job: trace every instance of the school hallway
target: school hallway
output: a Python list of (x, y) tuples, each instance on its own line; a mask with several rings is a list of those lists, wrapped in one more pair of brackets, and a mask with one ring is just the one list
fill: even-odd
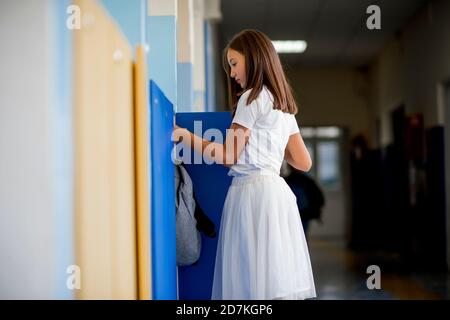
[[(228, 86), (231, 74), (224, 70), (223, 51), (233, 36), (245, 29), (256, 29), (266, 34), (273, 44), (272, 54), (277, 53), (299, 110), (290, 122), (297, 125), (313, 166), (306, 172), (291, 169), (284, 160), (279, 173), (291, 186), (302, 219), (307, 224), (308, 245), (318, 300), (449, 300), (450, 291), (450, 0), (374, 1), (360, 0), (0, 0), (1, 81), (0, 114), (0, 299), (122, 300), (210, 300), (223, 204), (232, 181), (228, 168), (186, 148), (181, 156), (173, 136), (174, 123), (207, 140), (222, 143), (231, 125), (233, 108)], [(180, 205), (180, 175), (188, 181), (186, 206), (190, 211), (188, 238), (177, 242), (177, 216)], [(192, 250), (185, 264), (178, 261), (180, 246)]]

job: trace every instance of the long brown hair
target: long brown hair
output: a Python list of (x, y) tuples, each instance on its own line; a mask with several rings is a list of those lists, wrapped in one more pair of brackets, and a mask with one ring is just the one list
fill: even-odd
[[(278, 55), (270, 39), (263, 33), (257, 30), (251, 29), (245, 29), (233, 37), (223, 52), (223, 67), (227, 75), (228, 89), (228, 98), (232, 108), (234, 117), (239, 97), (245, 90), (252, 89), (246, 102), (247, 105), (257, 98), (265, 85), (274, 97), (274, 108), (295, 115), (298, 111), (297, 105), (293, 96), (291, 88), (286, 78)], [(230, 67), (227, 58), (227, 52), (230, 48), (244, 55), (246, 67), (246, 81), (245, 88), (241, 89), (238, 83), (231, 79), (230, 72)]]

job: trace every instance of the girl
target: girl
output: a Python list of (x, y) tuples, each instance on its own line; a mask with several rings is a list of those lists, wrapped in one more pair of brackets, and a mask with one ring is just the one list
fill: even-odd
[(295, 196), (283, 178), (279, 176), (283, 158), (297, 170), (308, 171), (312, 164), (310, 156), (300, 134), (295, 117), (297, 107), (273, 44), (265, 34), (256, 30), (244, 30), (235, 36), (224, 50), (224, 69), (228, 76), (228, 90), (233, 109), (233, 119), (224, 144), (207, 141), (175, 125), (175, 139), (183, 137), (182, 141), (201, 154), (208, 146), (216, 151), (215, 158), (223, 159), (222, 163), (231, 168), (228, 174), (233, 177), (223, 208), (216, 258), (212, 295), (212, 299), (304, 299), (316, 296), (311, 264)]

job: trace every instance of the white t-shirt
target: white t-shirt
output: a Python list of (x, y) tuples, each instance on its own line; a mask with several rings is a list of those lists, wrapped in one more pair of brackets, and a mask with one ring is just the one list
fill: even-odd
[(238, 102), (235, 115), (232, 122), (243, 126), (251, 130), (248, 142), (238, 159), (236, 164), (233, 165), (228, 173), (229, 176), (243, 176), (261, 170), (269, 170), (279, 175), (284, 156), (285, 149), (290, 136), (300, 131), (294, 115), (273, 109), (273, 97), (268, 88), (264, 85), (262, 90), (258, 97), (250, 104), (246, 105), (251, 88), (242, 94)]

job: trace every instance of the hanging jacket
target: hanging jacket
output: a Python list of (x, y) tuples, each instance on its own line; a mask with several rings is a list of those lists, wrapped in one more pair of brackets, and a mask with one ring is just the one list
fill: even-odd
[(197, 202), (195, 197), (191, 178), (182, 164), (175, 165), (176, 222), (176, 235), (177, 265), (182, 266), (194, 264), (199, 259), (201, 250), (201, 240), (200, 231), (204, 232), (205, 236), (214, 237), (216, 236), (214, 223), (204, 214)]
[(287, 183), (291, 188), (297, 199), (297, 203), (302, 220), (311, 220), (316, 219), (322, 224), (321, 215), (322, 209), (325, 204), (325, 199), (323, 193), (319, 187), (313, 179), (307, 175), (297, 170), (292, 170), (291, 174), (287, 177), (285, 179)]
[(195, 191), (194, 194), (194, 200), (196, 204), (195, 212), (194, 216), (197, 221), (197, 230), (201, 231), (202, 232), (207, 236), (211, 238), (217, 237), (216, 236), (215, 226), (214, 224), (204, 212), (201, 208), (195, 196)]

